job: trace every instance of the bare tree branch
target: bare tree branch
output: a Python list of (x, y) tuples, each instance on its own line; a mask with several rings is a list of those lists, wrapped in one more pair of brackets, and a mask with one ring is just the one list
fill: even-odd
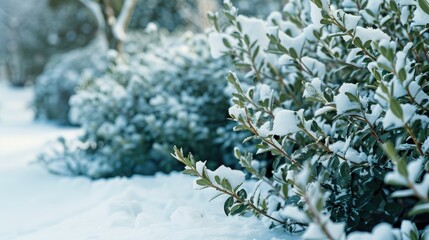
[(126, 35), (126, 31), (128, 27), (130, 21), (135, 9), (137, 2), (137, 0), (125, 0), (124, 4), (122, 7), (121, 11), (113, 28), (113, 32), (116, 38), (121, 42), (125, 40)]

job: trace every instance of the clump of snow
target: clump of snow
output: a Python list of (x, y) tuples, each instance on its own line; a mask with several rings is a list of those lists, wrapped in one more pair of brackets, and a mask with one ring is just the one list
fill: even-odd
[(237, 22), (241, 25), (242, 31), (243, 34), (248, 36), (251, 44), (256, 41), (258, 46), (260, 47), (260, 50), (266, 50), (270, 41), (267, 35), (268, 31), (267, 25), (266, 22), (260, 19), (259, 19), (241, 15), (237, 17)]
[(385, 223), (381, 223), (375, 227), (374, 228), (371, 233), (363, 232), (352, 232), (347, 238), (347, 240), (362, 240), (360, 239), (375, 240), (381, 239), (390, 240), (401, 239), (400, 234), (401, 234), (399, 229), (393, 229), (389, 224)]
[[(363, 62), (363, 58), (357, 54), (362, 50), (358, 48), (353, 48), (347, 56), (346, 63), (353, 63), (358, 66), (361, 67), (365, 66), (364, 65)], [(369, 69), (371, 63), (367, 65)]]
[[(373, 16), (378, 16), (381, 4), (385, 1), (383, 0), (368, 0), (365, 10), (361, 10), (360, 13), (368, 23), (373, 23), (375, 19)], [(371, 16), (366, 10), (369, 10), (372, 14)]]
[(272, 12), (268, 15), (267, 20), (268, 24), (278, 24), (282, 22), (282, 13), (281, 13), (277, 11), (274, 11)]
[(243, 183), (245, 179), (245, 175), (242, 171), (238, 170), (234, 170), (228, 167), (226, 167), (222, 165), (214, 171), (207, 170), (207, 174), (208, 176), (214, 184), (220, 187), (222, 187), (220, 185), (216, 183), (215, 178), (215, 176), (219, 176), (222, 179), (227, 179), (231, 185), (234, 190), (237, 186), (238, 186)]
[[(344, 233), (345, 223), (335, 223), (328, 218), (330, 217), (325, 216), (324, 223), (322, 223), (330, 235), (334, 239), (340, 239), (344, 238)], [(309, 227), (308, 228), (305, 232), (303, 236), (302, 235), (303, 239), (320, 239), (322, 235), (323, 236), (327, 236), (326, 235), (322, 229), (318, 224), (314, 223), (310, 223)]]
[(240, 117), (245, 117), (246, 115), (245, 110), (242, 108), (240, 108), (236, 105), (231, 106), (228, 110), (228, 112), (230, 116), (238, 119)]
[(402, 6), (401, 9), (401, 20), (400, 18), (401, 24), (405, 25), (409, 20), (410, 13), (411, 13), (409, 8), (406, 6)]
[(418, 232), (416, 227), (412, 222), (408, 220), (403, 220), (405, 221), (402, 221), (400, 229), (401, 229), (402, 237), (404, 239), (405, 239), (410, 236), (411, 236), (411, 232), (415, 232), (414, 233)]
[(322, 9), (318, 8), (314, 2), (310, 1), (311, 12), (310, 13), (312, 23), (317, 27), (321, 27), (323, 25), (319, 22), (323, 19), (322, 13)]
[(315, 116), (318, 116), (331, 111), (335, 111), (336, 109), (335, 107), (329, 106), (325, 106), (315, 111)]
[(371, 124), (375, 124), (375, 123), (379, 118), (383, 110), (380, 105), (376, 104), (371, 106), (371, 114), (365, 114), (365, 115), (367, 119)]
[(302, 64), (306, 66), (312, 73), (313, 76), (316, 76), (322, 80), (326, 73), (326, 65), (321, 62), (313, 58), (305, 56), (301, 58)]
[(347, 30), (353, 30), (357, 27), (358, 23), (361, 18), (362, 17), (350, 14), (344, 12), (344, 10), (340, 9), (341, 10), (336, 10), (333, 14), (337, 21), (342, 22), (344, 26)]
[(158, 31), (158, 27), (156, 23), (152, 22), (148, 23), (145, 29), (145, 32), (148, 33), (153, 33)]
[(408, 86), (408, 91), (409, 89), (410, 94), (418, 104), (429, 105), (429, 95), (425, 93), (422, 89), (422, 88), (416, 81), (412, 81)]
[(270, 122), (266, 122), (258, 128), (257, 129), (259, 136), (263, 137), (267, 137), (270, 133), (271, 135), (271, 129), (270, 124), (271, 126)]
[(315, 78), (310, 82), (312, 83), (306, 83), (305, 85), (305, 89), (303, 93), (303, 97), (307, 97), (305, 98), (312, 97), (317, 97), (322, 95), (321, 85), (322, 83), (320, 79), (321, 78)]
[(352, 102), (346, 94), (347, 93), (349, 93), (355, 96), (357, 96), (357, 86), (356, 84), (352, 84), (346, 83), (341, 86), (339, 90), (339, 94), (334, 97), (334, 101), (336, 105), (337, 111), (338, 114), (342, 114), (350, 111), (355, 109), (359, 109), (360, 107), (359, 103), (355, 102)]
[(345, 158), (351, 163), (361, 163), (367, 161), (368, 157), (366, 153), (362, 152), (360, 152), (349, 146), (350, 142), (349, 138), (348, 141), (344, 142), (345, 141), (338, 141), (330, 145), (329, 144), (329, 149), (333, 152)]
[(273, 129), (270, 134), (281, 136), (287, 135), (293, 133), (299, 132), (301, 128), (297, 127), (300, 122), (298, 118), (297, 117), (296, 112), (289, 110), (281, 110), (275, 115), (273, 125)]
[(309, 25), (303, 29), (301, 33), (300, 33), (296, 36), (291, 36), (287, 34), (282, 31), (279, 31), (278, 36), (279, 39), (282, 45), (288, 49), (293, 49), (299, 56), (300, 54), (306, 41), (311, 40), (315, 40), (314, 33), (312, 32), (316, 30), (316, 26), (312, 25)]
[(263, 101), (267, 99), (271, 99), (272, 96), (274, 92), (269, 85), (265, 84), (259, 84), (255, 87), (258, 89), (259, 89), (259, 99)]
[(231, 46), (235, 46), (237, 44), (237, 40), (233, 38), (229, 35), (224, 33), (213, 32), (208, 35), (208, 40), (210, 47), (210, 52), (212, 57), (214, 58), (218, 58), (222, 56), (225, 52), (230, 51), (228, 47), (224, 45), (223, 41), (225, 40), (231, 44)]
[(410, 121), (415, 114), (417, 109), (414, 105), (410, 104), (400, 104), (403, 114), (402, 118), (399, 118), (401, 117), (395, 115), (391, 109), (390, 107), (385, 116), (383, 119), (383, 127), (387, 129), (390, 128), (390, 129), (403, 127), (406, 124)]
[(422, 151), (426, 153), (427, 152), (429, 151), (429, 136), (424, 142), (421, 147)]
[(281, 209), (280, 213), (283, 218), (288, 218), (296, 220), (300, 222), (305, 223), (309, 222), (309, 220), (308, 218), (303, 211), (299, 210), (298, 207), (289, 205)]
[(362, 43), (364, 43), (368, 41), (377, 42), (382, 40), (386, 40), (389, 41), (390, 39), (389, 35), (388, 35), (381, 30), (379, 29), (370, 28), (366, 28), (359, 26), (357, 26), (355, 32), (355, 38), (359, 38), (360, 39)]
[(416, 6), (416, 7), (414, 11), (413, 23), (411, 24), (418, 25), (426, 25), (428, 22), (429, 24), (429, 14), (425, 12), (419, 2), (418, 0)]
[(382, 5), (384, 1), (385, 0), (368, 0), (366, 7), (366, 9), (370, 10), (374, 15), (377, 15), (379, 11), (381, 3)]

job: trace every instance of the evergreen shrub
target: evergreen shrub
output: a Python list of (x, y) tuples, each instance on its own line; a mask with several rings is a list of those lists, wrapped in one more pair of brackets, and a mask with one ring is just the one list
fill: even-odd
[(254, 152), (247, 153), (237, 149), (235, 155), (248, 174), (257, 180), (252, 191), (243, 188), (244, 172), (223, 167), (213, 171), (191, 154), (187, 158), (182, 150), (175, 148), (174, 157), (187, 166), (185, 172), (196, 177), (195, 184), (197, 188), (214, 188), (228, 196), (223, 209), (227, 215), (243, 214), (251, 212), (270, 227), (283, 227), (291, 232), (303, 232), (302, 239), (427, 239), (429, 219), (429, 76), (429, 4), (427, 0), (411, 1), (364, 0), (360, 1), (290, 0), (281, 12), (273, 12), (264, 20), (239, 15), (237, 8), (225, 0), (223, 16), (229, 20), (219, 23), (220, 14), (210, 14), (215, 30), (209, 36), (213, 57), (230, 56), (237, 67), (248, 73), (246, 80), (239, 80), (232, 71), (226, 78), (235, 88), (232, 98), (234, 104), (229, 110), (230, 116), (239, 124), (234, 130), (247, 132), (252, 135), (243, 141), (253, 139), (258, 141), (256, 154), (272, 153), (272, 171), (267, 171), (254, 157)]
[(233, 122), (228, 120), (227, 110), (230, 105), (225, 89), (227, 84), (224, 78), (229, 61), (224, 58), (214, 60), (210, 55), (207, 39), (204, 35), (195, 35), (188, 33), (181, 37), (164, 37), (160, 35), (146, 46), (146, 51), (126, 57), (122, 57), (109, 67), (107, 73), (95, 78), (89, 78), (81, 82), (76, 95), (72, 96), (70, 102), (71, 107), (70, 116), (71, 122), (82, 126), (84, 133), (79, 140), (60, 141), (60, 148), (42, 155), (39, 159), (53, 172), (70, 175), (84, 175), (94, 178), (120, 176), (129, 176), (133, 174), (152, 174), (159, 171), (166, 172), (178, 169), (179, 164), (169, 155), (174, 143), (179, 143), (183, 148), (193, 152), (202, 159), (207, 159), (215, 166), (221, 163), (231, 164), (233, 157), (232, 146), (233, 134), (226, 130)]

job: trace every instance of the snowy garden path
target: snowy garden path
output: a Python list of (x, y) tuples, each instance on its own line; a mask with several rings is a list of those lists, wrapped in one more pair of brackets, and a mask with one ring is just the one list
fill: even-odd
[(179, 173), (149, 177), (117, 178), (105, 180), (91, 181), (85, 178), (70, 178), (51, 175), (39, 166), (31, 163), (47, 144), (59, 136), (72, 137), (78, 134), (80, 130), (55, 127), (50, 124), (32, 123), (32, 114), (27, 105), (31, 97), (31, 89), (13, 90), (0, 83), (0, 239), (56, 240), (77, 239), (99, 240), (110, 239), (114, 240), (131, 239), (179, 239), (284, 239), (285, 235), (280, 229), (275, 231), (265, 228), (261, 222), (253, 218), (235, 217), (226, 217), (222, 209), (223, 199), (217, 199), (210, 203), (208, 201), (215, 193), (208, 191), (193, 191), (192, 186), (192, 179)]

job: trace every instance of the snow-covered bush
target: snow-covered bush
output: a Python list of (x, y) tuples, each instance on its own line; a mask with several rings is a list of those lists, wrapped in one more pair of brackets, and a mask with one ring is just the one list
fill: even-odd
[[(186, 165), (185, 173), (196, 176), (195, 185), (201, 188), (211, 187), (229, 196), (225, 203), (225, 212), (232, 215), (252, 212), (270, 227), (282, 226), (293, 232), (304, 231), (302, 238), (308, 239), (423, 239), (422, 232), (429, 223), (429, 87), (428, 83), (429, 55), (429, 4), (427, 0), (403, 1), (364, 0), (360, 1), (290, 0), (281, 12), (273, 12), (264, 20), (238, 15), (238, 10), (227, 0), (223, 14), (228, 20), (226, 24), (219, 24), (219, 14), (211, 14), (215, 30), (209, 36), (212, 56), (230, 55), (237, 66), (246, 71), (247, 81), (239, 81), (234, 73), (229, 73), (227, 79), (236, 89), (233, 98), (234, 105), (229, 109), (229, 114), (240, 125), (234, 130), (251, 132), (251, 139), (259, 140), (257, 155), (269, 151), (273, 156), (271, 178), (250, 153), (243, 153), (237, 149), (236, 156), (244, 168), (258, 181), (251, 193), (240, 187), (245, 177), (240, 171), (220, 167), (213, 172), (191, 155), (187, 157), (176, 147), (174, 157)], [(360, 233), (355, 231), (373, 231), (370, 233)]]
[(67, 174), (83, 174), (94, 178), (138, 174), (152, 174), (158, 171), (168, 172), (179, 168), (179, 163), (169, 155), (174, 144), (178, 144), (201, 158), (210, 160), (213, 165), (228, 163), (228, 159), (233, 159), (233, 151), (223, 154), (226, 145), (219, 140), (229, 132), (221, 129), (234, 122), (228, 120), (227, 110), (230, 105), (229, 98), (225, 92), (226, 83), (224, 79), (226, 68), (230, 63), (224, 59), (211, 59), (206, 36), (186, 34), (184, 37), (159, 38), (160, 43), (155, 44), (143, 53), (131, 56), (123, 62), (112, 66), (107, 73), (97, 78), (83, 80), (77, 93), (70, 100), (71, 107), (70, 116), (73, 123), (80, 124), (85, 132), (78, 142), (63, 142), (63, 149), (52, 154), (48, 153), (40, 158), (52, 171)]
[(106, 52), (108, 51), (107, 42), (99, 38), (84, 48), (72, 50), (72, 51), (52, 57), (45, 68), (42, 74), (37, 77), (34, 89), (35, 94), (33, 103), (36, 113), (36, 118), (43, 119), (54, 120), (61, 124), (67, 125), (70, 124), (68, 116), (69, 112), (69, 99), (75, 92), (77, 86), (82, 79), (100, 76), (107, 70), (108, 62)]
[[(63, 125), (70, 125), (69, 113), (70, 109), (69, 102), (71, 96), (75, 94), (78, 87), (86, 79), (94, 79), (106, 73), (110, 65), (114, 65), (117, 60), (121, 58), (114, 50), (109, 50), (106, 37), (100, 34), (87, 46), (82, 48), (73, 50), (69, 52), (52, 57), (41, 75), (38, 76), (34, 89), (34, 97), (33, 104), (36, 114), (36, 118), (51, 120)], [(152, 42), (158, 41), (160, 35), (156, 32), (147, 32), (135, 31), (127, 34), (127, 39), (123, 45), (124, 57), (138, 55), (143, 51), (147, 51), (150, 47)]]

